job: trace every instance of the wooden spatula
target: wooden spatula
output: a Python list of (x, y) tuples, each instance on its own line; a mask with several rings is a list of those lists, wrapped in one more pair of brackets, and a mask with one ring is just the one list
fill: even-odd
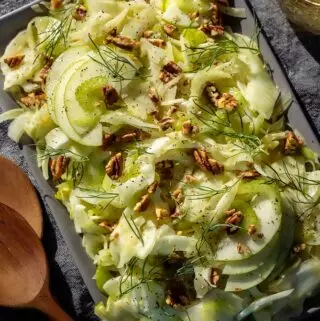
[(19, 167), (9, 160), (0, 156), (0, 202), (12, 208), (24, 217), (40, 238), (42, 236), (43, 226), (43, 221), (41, 207), (35, 190), (27, 176)]
[(56, 321), (73, 321), (57, 304), (50, 293), (48, 282), (48, 268), (43, 247), (36, 234), (24, 218), (11, 208), (3, 204), (0, 204), (0, 305), (11, 307), (22, 307), (35, 308), (45, 313)]

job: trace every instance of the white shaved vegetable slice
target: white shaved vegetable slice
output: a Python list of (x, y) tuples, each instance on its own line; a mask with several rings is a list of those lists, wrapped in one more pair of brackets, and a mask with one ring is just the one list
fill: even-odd
[(45, 91), (47, 96), (48, 102), (48, 107), (51, 117), (56, 124), (57, 122), (55, 112), (54, 99), (55, 95), (54, 93), (57, 86), (61, 78), (64, 73), (70, 66), (76, 62), (79, 62), (79, 59), (85, 59), (86, 55), (90, 50), (90, 48), (85, 46), (75, 47), (70, 49), (66, 51), (59, 57), (55, 60), (53, 64), (48, 73), (46, 83)]

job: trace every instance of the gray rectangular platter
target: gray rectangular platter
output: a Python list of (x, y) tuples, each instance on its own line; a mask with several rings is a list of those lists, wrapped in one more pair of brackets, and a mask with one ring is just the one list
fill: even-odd
[[(86, 254), (81, 243), (81, 237), (75, 232), (74, 225), (68, 214), (67, 210), (57, 201), (54, 198), (55, 191), (43, 177), (41, 172), (37, 165), (34, 149), (27, 144), (28, 140), (23, 140), (21, 146), (22, 151), (33, 175), (37, 182), (42, 195), (52, 212), (63, 236), (70, 250), (83, 278), (94, 301), (99, 302), (104, 299), (103, 295), (99, 292), (93, 279), (95, 268), (92, 261)], [(289, 122), (292, 127), (298, 129), (307, 141), (308, 145), (320, 154), (320, 144), (315, 130), (309, 116), (299, 103), (283, 70), (262, 32), (259, 37), (261, 50), (265, 60), (270, 66), (273, 71), (273, 76), (275, 81), (281, 90), (292, 95), (294, 101), (288, 115)], [(37, 15), (30, 7), (40, 1), (36, 1), (0, 18), (0, 57), (3, 53), (6, 46), (16, 33), (27, 26), (27, 24), (33, 17)], [(241, 20), (235, 31), (241, 31), (245, 34), (250, 35), (254, 34), (256, 27), (256, 20), (251, 6), (249, 1), (241, 0), (234, 0), (235, 7), (247, 8), (247, 19)], [(316, 308), (312, 309), (320, 299), (313, 299), (307, 306), (311, 308), (304, 315), (301, 319), (319, 320), (320, 318)], [(15, 105), (11, 97), (0, 90), (0, 106), (6, 110), (14, 107)], [(3, 88), (3, 77), (0, 73), (0, 88)]]

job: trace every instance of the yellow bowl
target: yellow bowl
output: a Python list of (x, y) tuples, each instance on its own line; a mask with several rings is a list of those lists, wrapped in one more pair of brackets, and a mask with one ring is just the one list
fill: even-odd
[(290, 20), (297, 25), (301, 26), (304, 29), (312, 32), (316, 34), (320, 34), (320, 0), (279, 0), (282, 7), (284, 11), (287, 15)]

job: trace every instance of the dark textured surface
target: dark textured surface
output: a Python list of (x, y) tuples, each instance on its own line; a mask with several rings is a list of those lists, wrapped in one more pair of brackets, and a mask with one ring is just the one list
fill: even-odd
[[(303, 32), (296, 31), (286, 20), (276, 0), (251, 0), (268, 38), (281, 61), (299, 97), (311, 116), (315, 125), (320, 133), (320, 36), (316, 36)], [(47, 210), (48, 215), (45, 215), (45, 224), (44, 243), (50, 264), (52, 289), (54, 294), (67, 311), (74, 317), (75, 321), (90, 320), (96, 320), (92, 315), (92, 302), (77, 269), (74, 264), (67, 248), (50, 214)], [(0, 153), (10, 158), (27, 171), (25, 163), (16, 144), (6, 138), (7, 125), (0, 125)], [(0, 321), (39, 321), (48, 319), (40, 314), (23, 310), (19, 311), (7, 309), (0, 309)], [(0, 16), (32, 1), (23, 0), (0, 0)]]

